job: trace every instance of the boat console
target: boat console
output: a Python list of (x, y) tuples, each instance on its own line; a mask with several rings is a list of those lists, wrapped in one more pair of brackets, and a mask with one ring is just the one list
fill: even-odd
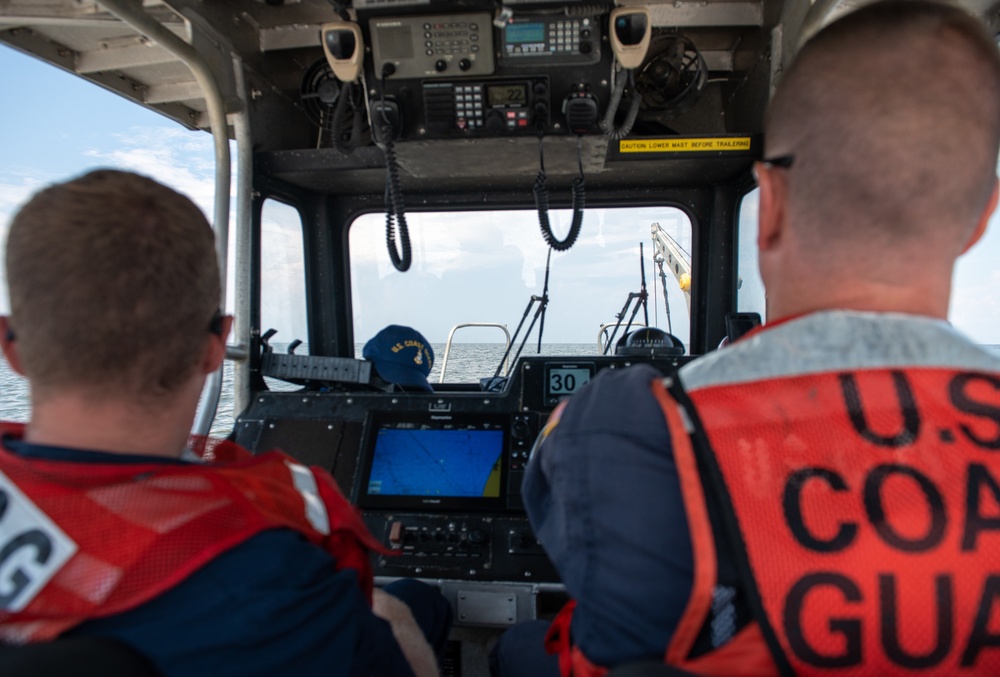
[(330, 469), (344, 492), (360, 509), (367, 526), (389, 552), (372, 556), (378, 581), (407, 577), (434, 581), (452, 602), (458, 625), (497, 627), (537, 617), (540, 593), (561, 596), (560, 578), (531, 530), (519, 492), (531, 449), (550, 412), (603, 369), (621, 369), (638, 362), (650, 362), (668, 376), (691, 357), (616, 356), (610, 357), (521, 357), (510, 376), (496, 392), (442, 391), (423, 393), (324, 388), (258, 393), (251, 407), (236, 422), (236, 441), (256, 452), (278, 447), (305, 462)]

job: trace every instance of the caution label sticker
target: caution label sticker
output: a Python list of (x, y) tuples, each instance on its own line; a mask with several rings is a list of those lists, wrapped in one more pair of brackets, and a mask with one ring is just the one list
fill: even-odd
[(707, 137), (703, 138), (673, 138), (651, 139), (619, 140), (619, 153), (664, 153), (687, 152), (738, 151), (749, 151), (751, 147), (751, 137)]

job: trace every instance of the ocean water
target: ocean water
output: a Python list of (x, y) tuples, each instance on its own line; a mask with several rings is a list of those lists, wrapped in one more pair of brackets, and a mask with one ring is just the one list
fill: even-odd
[[(480, 378), (493, 376), (504, 353), (504, 344), (464, 344), (453, 344), (445, 367), (444, 360), (444, 344), (432, 344), (435, 354), (435, 362), (429, 378), (432, 383), (438, 383), (442, 368), (446, 368), (445, 383), (478, 382)], [(27, 421), (30, 413), (28, 388), (25, 380), (14, 373), (0, 357), (0, 420), (23, 422)], [(227, 363), (224, 370), (223, 388), (217, 413), (211, 432), (212, 436), (225, 437), (231, 431), (234, 417), (232, 387), (232, 363)], [(598, 354), (596, 344), (542, 344), (542, 355), (586, 356)], [(273, 390), (297, 390), (299, 386), (273, 379), (266, 379)], [(534, 355), (536, 346), (525, 346), (522, 356)], [(1000, 345), (988, 345), (983, 347), (1000, 356)], [(363, 344), (357, 343), (355, 355), (360, 358)], [(281, 351), (284, 347), (276, 346), (276, 350)], [(299, 348), (300, 354), (304, 354), (304, 348)], [(512, 359), (517, 348), (511, 351)]]
[[(445, 366), (444, 359), (445, 344), (431, 344), (435, 354), (435, 360), (429, 379), (433, 383), (439, 383), (442, 368), (446, 369), (444, 382), (453, 383), (478, 382), (480, 378), (493, 376), (503, 356), (505, 344), (487, 343), (483, 344), (453, 343)], [(30, 412), (29, 393), (27, 382), (12, 371), (0, 356), (0, 420), (19, 422), (27, 422)], [(223, 374), (223, 387), (217, 412), (211, 431), (211, 436), (226, 437), (232, 429), (234, 418), (232, 384), (233, 364), (226, 363)], [(596, 344), (542, 344), (542, 355), (582, 356), (598, 354)], [(266, 379), (272, 390), (298, 390), (300, 386), (275, 379)], [(526, 345), (522, 352), (523, 356), (536, 354), (536, 345)], [(355, 356), (360, 359), (364, 343), (357, 343), (355, 347)], [(296, 349), (299, 354), (307, 354), (307, 345)], [(285, 346), (275, 345), (275, 351), (281, 352), (285, 350)], [(511, 352), (512, 359), (516, 351), (516, 345)]]

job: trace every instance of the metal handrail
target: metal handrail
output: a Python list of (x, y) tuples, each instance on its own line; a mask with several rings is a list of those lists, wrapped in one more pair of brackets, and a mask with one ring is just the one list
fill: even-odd
[[(620, 322), (609, 322), (607, 323), (602, 323), (600, 326), (597, 338), (597, 345), (599, 353), (603, 354), (604, 348), (601, 338), (607, 334), (607, 329), (620, 324)], [(646, 327), (646, 325), (640, 322), (633, 322), (630, 327), (639, 328)]]
[(442, 362), (442, 367), (438, 382), (443, 384), (453, 337), (458, 329), (469, 327), (495, 327), (501, 329), (506, 336), (506, 343), (505, 350), (508, 354), (504, 371), (504, 377), (509, 374), (509, 350), (511, 343), (511, 336), (505, 324), (495, 323), (475, 322), (455, 324), (449, 332)]
[[(253, 162), (253, 138), (248, 113), (245, 109), (231, 115), (237, 152), (236, 169), (236, 214), (233, 331), (230, 340), (236, 343), (227, 347), (227, 358), (235, 362), (233, 374), (233, 392), (234, 418), (250, 405), (250, 392), (249, 344), (251, 329), (250, 319), (251, 289)], [(249, 101), (241, 58), (233, 55), (233, 66), (237, 96), (242, 101)]]
[[(216, 235), (216, 246), (220, 272), (221, 293), (220, 306), (225, 307), (226, 294), (231, 168), (227, 112), (218, 79), (205, 58), (191, 45), (172, 32), (144, 11), (142, 3), (129, 0), (98, 0), (105, 9), (137, 32), (147, 36), (186, 65), (191, 71), (202, 90), (205, 98), (215, 153), (215, 191), (213, 227)], [(200, 435), (208, 435), (215, 416), (222, 388), (223, 370), (221, 366), (206, 379), (201, 407), (196, 416), (193, 433)]]

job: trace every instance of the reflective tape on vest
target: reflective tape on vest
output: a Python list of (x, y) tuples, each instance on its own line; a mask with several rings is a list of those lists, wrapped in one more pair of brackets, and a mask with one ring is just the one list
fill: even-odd
[(294, 486), (303, 499), (305, 507), (305, 515), (312, 527), (318, 532), (324, 535), (329, 535), (329, 524), (327, 511), (319, 495), (316, 480), (311, 471), (305, 466), (286, 460), (285, 463), (291, 472)]

